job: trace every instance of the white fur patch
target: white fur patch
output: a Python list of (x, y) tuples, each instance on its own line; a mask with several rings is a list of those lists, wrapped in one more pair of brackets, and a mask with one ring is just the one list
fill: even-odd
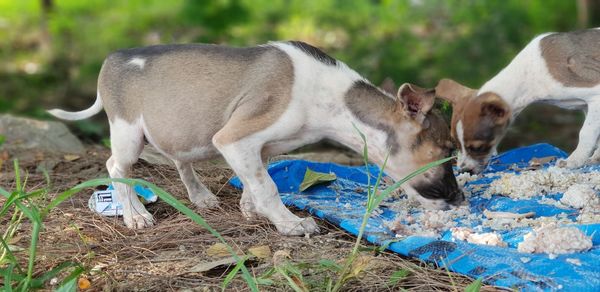
[(462, 120), (457, 121), (456, 130), (461, 149), (460, 154), (458, 158), (458, 163), (459, 167), (471, 169), (477, 167), (479, 163), (468, 155), (464, 142), (464, 131), (463, 127)]
[(141, 58), (137, 57), (133, 57), (135, 58), (130, 59), (128, 63), (129, 64), (137, 66), (141, 69), (143, 69), (145, 65), (146, 61), (146, 59)]

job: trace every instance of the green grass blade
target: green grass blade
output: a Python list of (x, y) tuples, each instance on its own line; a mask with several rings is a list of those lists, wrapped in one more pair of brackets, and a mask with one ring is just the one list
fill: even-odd
[(21, 182), (20, 171), (19, 166), (18, 159), (14, 159), (13, 162), (13, 163), (15, 174), (16, 191), (18, 192), (22, 192), (22, 187)]
[(7, 199), (2, 207), (2, 208), (0, 211), (0, 217), (5, 215), (6, 211), (7, 213), (9, 209), (19, 198), (19, 193), (17, 192), (12, 192), (7, 198)]
[(455, 158), (454, 156), (439, 160), (429, 163), (408, 175), (404, 178), (396, 182), (391, 186), (385, 189), (377, 198), (377, 206), (384, 199), (389, 196), (392, 192), (401, 187), (401, 185), (413, 178), (425, 172), (431, 168), (441, 165)]
[(32, 230), (30, 247), (29, 252), (28, 266), (27, 275), (23, 289), (30, 289), (30, 283), (32, 279), (33, 275), (36, 256), (37, 250), (37, 246), (39, 238), (39, 234), (41, 229), (41, 222), (32, 222)]
[(71, 267), (81, 267), (78, 263), (70, 262), (64, 262), (59, 265), (46, 272), (32, 280), (31, 284), (29, 285), (33, 288), (42, 288), (45, 282), (55, 277), (59, 274), (64, 270)]
[(295, 281), (288, 275), (287, 271), (283, 269), (280, 267), (276, 267), (276, 271), (288, 281), (288, 283), (293, 290), (297, 292), (306, 292), (306, 290), (297, 285)]
[(25, 214), (25, 216), (29, 218), (32, 222), (33, 223), (41, 223), (41, 220), (39, 212), (35, 206), (28, 207), (19, 201), (15, 201), (15, 203), (18, 209)]
[(395, 286), (400, 280), (405, 279), (409, 274), (410, 276), (410, 271), (405, 269), (401, 269), (396, 271), (391, 275), (389, 280), (388, 283), (391, 286)]
[(318, 263), (319, 267), (323, 268), (324, 269), (339, 272), (342, 268), (343, 267), (333, 261), (332, 260), (324, 259), (320, 259)]
[(371, 185), (370, 181), (371, 179), (371, 175), (369, 169), (367, 140), (366, 136), (362, 133), (354, 123), (352, 123), (352, 124), (354, 128), (358, 133), (362, 140), (364, 145), (363, 148), (363, 158), (365, 166), (365, 169), (367, 173), (367, 185), (368, 187), (367, 194), (371, 194)]
[(20, 193), (18, 192), (13, 192), (7, 199), (7, 200), (0, 211), (0, 217), (4, 215), (8, 211), (9, 207), (13, 205), (16, 201), (21, 201), (39, 196), (47, 192), (45, 189), (41, 189), (29, 193), (20, 195)]
[(17, 269), (19, 273), (23, 273), (23, 272), (16, 258), (10, 249), (7, 243), (4, 239), (0, 237), (0, 243), (1, 243), (3, 248), (6, 253), (6, 257), (7, 257), (9, 262), (15, 264), (15, 266)]
[(1, 195), (7, 198), (9, 197), (11, 193), (4, 189), (0, 187), (0, 195)]
[[(378, 195), (377, 192), (383, 176), (384, 170), (387, 164), (389, 156), (389, 152), (388, 151), (385, 158), (382, 166), (380, 169), (375, 185), (373, 189), (373, 193), (372, 197), (371, 204), (368, 204), (368, 212), (372, 212), (379, 204), (376, 199), (379, 197), (382, 197), (381, 194)], [(380, 202), (384, 199), (382, 198), (382, 199), (378, 201)]]
[(273, 280), (265, 278), (257, 278), (257, 283), (258, 285), (267, 286), (272, 286), (276, 283)]
[(69, 274), (62, 282), (59, 287), (54, 291), (56, 292), (73, 292), (77, 291), (77, 282), (78, 278), (85, 270), (81, 267), (77, 267), (74, 271)]
[(479, 292), (481, 288), (482, 284), (482, 278), (479, 278), (473, 282), (466, 287), (464, 291), (467, 292)]
[(4, 286), (4, 291), (8, 292), (12, 292), (12, 284), (13, 278), (12, 280), (13, 272), (15, 267), (15, 263), (10, 263), (6, 268), (0, 269), (0, 272), (3, 278)]
[[(226, 245), (228, 250), (236, 260), (239, 263), (241, 259), (226, 242), (222, 236), (207, 223), (204, 219), (175, 198), (154, 184), (138, 179), (127, 179), (123, 178), (117, 179), (102, 178), (98, 179), (95, 179), (84, 182), (60, 194), (44, 209), (43, 214), (47, 214), (50, 210), (76, 193), (86, 188), (94, 187), (102, 185), (108, 185), (114, 182), (124, 183), (130, 185), (139, 185), (148, 188), (162, 200), (175, 208), (180, 212), (186, 215), (193, 221), (203, 227), (224, 244)], [(246, 281), (252, 291), (259, 291), (255, 280), (250, 274), (247, 268), (243, 264), (241, 268), (244, 280)]]
[(245, 263), (245, 262), (248, 258), (248, 256), (244, 256), (241, 260), (237, 262), (236, 266), (230, 271), (224, 280), (222, 284), (222, 291), (224, 291), (237, 274), (241, 268)]
[[(223, 237), (206, 222), (203, 218), (187, 207), (180, 202), (175, 198), (163, 190), (152, 184), (141, 180), (135, 180), (135, 183), (146, 187), (151, 189), (156, 195), (179, 211), (186, 215), (195, 222), (203, 227), (209, 231), (213, 236), (217, 237), (220, 241), (226, 245), (229, 251), (238, 263), (242, 260), (237, 254), (226, 242)], [(243, 264), (241, 268), (243, 275), (244, 280), (247, 282), (252, 291), (258, 291), (258, 287), (256, 286), (256, 282), (247, 269)]]
[(63, 192), (59, 194), (42, 210), (41, 215), (42, 218), (46, 217), (47, 214), (54, 208), (64, 201), (68, 199), (79, 192), (88, 187), (93, 187), (101, 185), (105, 185), (107, 183), (101, 183), (99, 182), (98, 184), (85, 187), (79, 187), (81, 184), (75, 187)]

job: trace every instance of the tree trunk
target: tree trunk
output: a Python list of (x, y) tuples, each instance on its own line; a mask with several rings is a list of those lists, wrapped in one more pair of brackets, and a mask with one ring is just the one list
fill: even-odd
[(54, 8), (54, 4), (53, 0), (41, 0), (41, 6), (40, 29), (41, 33), (40, 40), (40, 52), (45, 58), (50, 57), (52, 45), (52, 41), (51, 36), (48, 25), (50, 15)]

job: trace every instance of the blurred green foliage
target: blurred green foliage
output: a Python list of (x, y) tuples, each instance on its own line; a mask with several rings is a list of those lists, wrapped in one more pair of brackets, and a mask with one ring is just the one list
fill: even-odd
[[(295, 0), (224, 0), (204, 1), (182, 0), (128, 0), (120, 1), (98, 0), (0, 0), (0, 110), (44, 118), (44, 108), (59, 107), (70, 109), (83, 109), (91, 105), (95, 97), (96, 78), (104, 57), (112, 51), (122, 48), (162, 43), (178, 43), (201, 42), (248, 46), (265, 43), (270, 40), (302, 40), (317, 46), (344, 62), (375, 83), (390, 75), (396, 82), (412, 82), (431, 88), (442, 77), (450, 77), (473, 87), (479, 86), (506, 65), (531, 38), (542, 32), (572, 30), (578, 27), (578, 0), (514, 0), (492, 1), (466, 0), (323, 0), (317, 1)], [(86, 133), (102, 135), (105, 123), (82, 122), (78, 126)]]

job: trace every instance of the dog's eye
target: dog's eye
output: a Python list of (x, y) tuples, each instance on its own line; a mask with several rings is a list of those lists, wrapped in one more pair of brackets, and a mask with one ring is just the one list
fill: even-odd
[(491, 148), (490, 146), (486, 145), (481, 145), (476, 147), (470, 146), (468, 146), (467, 149), (470, 153), (471, 152), (479, 154), (484, 154), (488, 152)]

